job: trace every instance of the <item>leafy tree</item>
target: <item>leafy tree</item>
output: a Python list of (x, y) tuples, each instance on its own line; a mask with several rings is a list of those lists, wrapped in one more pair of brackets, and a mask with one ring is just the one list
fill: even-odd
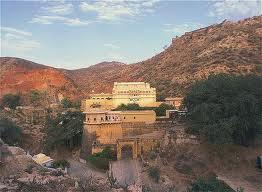
[(153, 179), (154, 179), (155, 182), (159, 182), (160, 176), (160, 169), (157, 167), (150, 167), (148, 170), (148, 175)]
[(62, 103), (63, 108), (69, 108), (73, 107), (73, 103), (69, 98), (65, 98), (61, 100), (61, 105)]
[(188, 188), (187, 192), (234, 192), (234, 190), (233, 190), (222, 182), (216, 179), (216, 177), (212, 177), (206, 180), (202, 178), (199, 178), (192, 183), (191, 182), (191, 186)]
[(11, 121), (5, 118), (1, 118), (0, 121), (0, 138), (6, 143), (10, 145), (12, 145), (16, 144), (20, 142), (21, 134), (22, 133), (21, 129), (17, 126)]
[(143, 108), (138, 105), (140, 104), (133, 103), (131, 104), (126, 104), (128, 105), (123, 104), (119, 105), (116, 109), (113, 110), (117, 111), (121, 111), (132, 110), (143, 110)]
[(197, 134), (207, 139), (211, 143), (223, 144), (230, 143), (235, 143), (243, 145), (249, 145), (255, 138), (258, 132), (261, 131), (262, 97), (262, 78), (253, 75), (245, 76), (240, 76), (221, 74), (216, 75), (211, 75), (207, 80), (203, 80), (195, 83), (185, 98), (184, 103), (188, 109), (191, 126), (188, 131), (192, 133)]
[(113, 110), (115, 111), (119, 111), (136, 110), (153, 110), (155, 111), (157, 116), (165, 116), (166, 114), (166, 110), (174, 109), (174, 107), (170, 105), (163, 103), (159, 105), (161, 106), (157, 107), (140, 107), (138, 104), (134, 103), (132, 104), (126, 104), (128, 105), (122, 104), (118, 106), (118, 107)]
[(8, 107), (12, 109), (14, 109), (18, 106), (20, 105), (20, 99), (21, 101), (20, 95), (14, 94), (6, 94), (8, 95), (4, 95), (2, 99), (2, 102), (4, 107)]
[(30, 102), (33, 104), (38, 104), (41, 98), (41, 96), (40, 92), (36, 90), (32, 90), (30, 93)]
[(107, 170), (109, 167), (109, 161), (114, 160), (116, 160), (116, 155), (115, 151), (113, 151), (110, 147), (106, 147), (106, 148), (102, 150), (103, 151), (89, 156), (88, 156), (87, 160), (96, 167), (102, 169)]
[(70, 112), (70, 111), (63, 114), (58, 114), (57, 118), (52, 118), (48, 116), (46, 121), (47, 135), (45, 139), (45, 150), (49, 150), (59, 145), (61, 145), (67, 147), (71, 149), (72, 148), (80, 145), (82, 136), (84, 115), (80, 112)]
[(174, 107), (170, 105), (163, 103), (159, 105), (159, 107), (152, 109), (155, 110), (157, 116), (165, 116), (166, 114), (166, 110), (170, 110), (175, 108)]

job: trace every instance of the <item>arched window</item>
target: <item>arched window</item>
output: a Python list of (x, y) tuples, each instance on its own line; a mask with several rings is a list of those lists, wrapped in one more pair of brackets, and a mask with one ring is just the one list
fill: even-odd
[(135, 119), (136, 119), (135, 115), (134, 118)]

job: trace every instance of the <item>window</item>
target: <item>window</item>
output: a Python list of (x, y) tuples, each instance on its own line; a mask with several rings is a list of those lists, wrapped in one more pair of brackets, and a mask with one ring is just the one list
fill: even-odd
[(124, 118), (125, 120), (125, 117)]
[(135, 117), (134, 115), (134, 119), (137, 119)]
[(94, 118), (94, 121), (96, 121), (96, 118)]
[(89, 118), (86, 119), (89, 121)]
[(103, 121), (103, 117), (101, 117), (101, 121)]

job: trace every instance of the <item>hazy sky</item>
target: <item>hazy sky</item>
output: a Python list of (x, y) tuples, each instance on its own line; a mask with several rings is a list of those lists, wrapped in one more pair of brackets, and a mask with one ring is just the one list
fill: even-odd
[(6, 56), (19, 57), (55, 67), (61, 67), (71, 69), (86, 67), (104, 61), (119, 61), (127, 63), (133, 63), (147, 59), (162, 51), (164, 46), (169, 45), (173, 37), (180, 36), (185, 32), (216, 23), (220, 22), (226, 18), (230, 20), (236, 20), (256, 15), (261, 15), (261, 0), (255, 0), (244, 1), (238, 0), (214, 1), (182, 1), (136, 0), (132, 1), (116, 0), (94, 1), (53, 1), (49, 0), (29, 1), (22, 0), (18, 1), (9, 0), (1, 1), (1, 56)]

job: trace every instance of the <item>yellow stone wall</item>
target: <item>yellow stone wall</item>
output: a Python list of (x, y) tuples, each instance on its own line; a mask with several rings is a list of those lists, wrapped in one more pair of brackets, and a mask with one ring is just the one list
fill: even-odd
[(92, 124), (85, 125), (85, 128), (89, 134), (93, 134), (92, 133), (96, 135), (96, 140), (101, 144), (116, 144), (116, 140), (119, 138), (122, 138), (123, 134), (122, 129), (122, 127), (120, 123), (115, 123), (117, 124), (109, 124), (91, 125)]
[(120, 113), (121, 121), (124, 122), (142, 122), (151, 123), (155, 122), (156, 118), (156, 115), (154, 111), (123, 111)]
[(149, 83), (141, 82), (115, 82), (114, 85), (112, 94), (113, 96), (113, 106), (116, 107), (122, 104), (136, 103), (140, 105), (141, 106), (153, 106), (156, 101), (156, 89), (151, 87)]
[(82, 101), (81, 109), (84, 111), (89, 110), (93, 108), (98, 108), (106, 110), (110, 110), (115, 108), (122, 104), (127, 104), (136, 103), (140, 105), (140, 106), (155, 107), (159, 105), (160, 104), (156, 102), (156, 89), (151, 87), (149, 83), (141, 82), (115, 82), (113, 87), (112, 94), (103, 93), (99, 94), (90, 94), (90, 99), (86, 99)]

